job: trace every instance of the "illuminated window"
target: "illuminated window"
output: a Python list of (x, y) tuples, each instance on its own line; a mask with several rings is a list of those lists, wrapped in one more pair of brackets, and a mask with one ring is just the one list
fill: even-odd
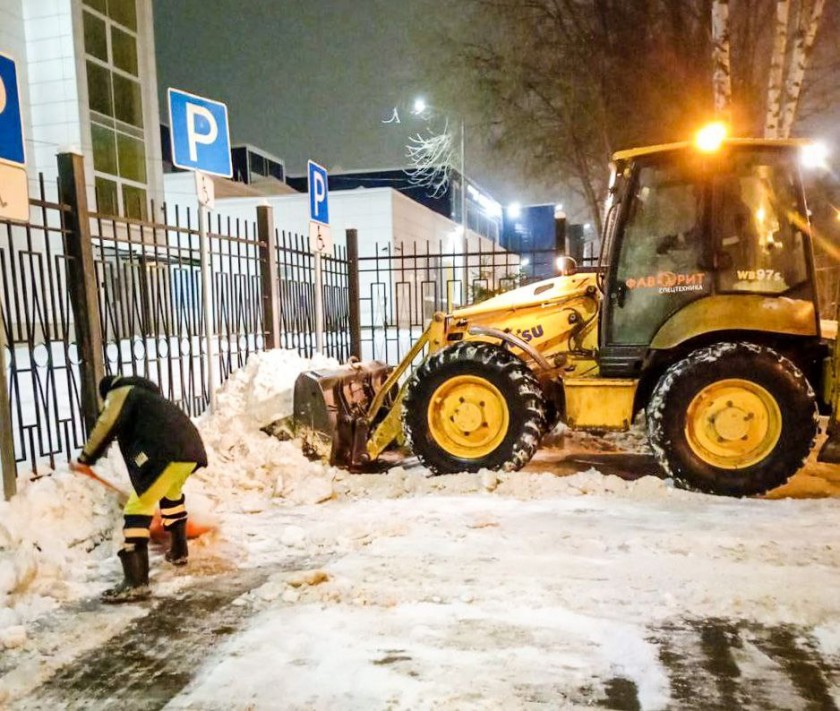
[(761, 154), (742, 154), (735, 152), (715, 184), (716, 225), (721, 256), (721, 266), (717, 274), (719, 290), (727, 292), (746, 292), (770, 294), (784, 293), (804, 283), (808, 277), (804, 240), (796, 223), (804, 224), (796, 184), (789, 179), (797, 170), (790, 157), (768, 152)]
[(98, 211), (107, 214), (123, 214), (130, 217), (140, 217), (146, 215), (147, 176), (142, 92), (138, 52), (136, 0), (83, 0), (84, 7), (83, 16), (85, 49), (87, 57), (86, 66)]

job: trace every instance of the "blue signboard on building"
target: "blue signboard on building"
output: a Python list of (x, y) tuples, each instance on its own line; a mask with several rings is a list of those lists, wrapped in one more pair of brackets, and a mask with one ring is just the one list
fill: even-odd
[(168, 95), (173, 164), (177, 167), (225, 177), (232, 177), (232, 167), (227, 108), (224, 103), (196, 96), (186, 92), (170, 88)]
[(14, 60), (0, 52), (0, 159), (21, 165), (25, 164), (25, 156), (20, 97), (18, 86), (16, 66)]

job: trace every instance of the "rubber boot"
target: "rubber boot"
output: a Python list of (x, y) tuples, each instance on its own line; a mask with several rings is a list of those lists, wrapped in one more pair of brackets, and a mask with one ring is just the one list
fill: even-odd
[(138, 546), (131, 550), (122, 549), (118, 554), (122, 564), (124, 575), (123, 581), (113, 588), (107, 590), (100, 596), (103, 603), (113, 604), (147, 599), (150, 595), (149, 582), (149, 563), (147, 546)]
[(177, 521), (167, 528), (170, 536), (170, 547), (165, 555), (165, 559), (172, 564), (178, 566), (185, 566), (188, 562), (187, 523), (187, 519), (182, 519)]

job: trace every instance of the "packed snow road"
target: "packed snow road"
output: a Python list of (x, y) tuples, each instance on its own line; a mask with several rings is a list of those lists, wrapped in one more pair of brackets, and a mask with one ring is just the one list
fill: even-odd
[[(232, 378), (221, 395), (219, 412), (199, 423), (210, 453), (211, 465), (187, 482), (189, 508), (215, 514), (219, 531), (194, 543), (186, 571), (167, 566), (158, 548), (152, 556), (153, 600), (114, 608), (98, 604), (95, 596), (117, 578), (120, 510), (107, 489), (63, 470), (24, 484), (13, 501), (0, 504), (0, 707), (12, 709), (382, 710), (423, 709), (834, 709), (840, 707), (840, 504), (837, 471), (811, 464), (786, 488), (765, 499), (734, 500), (687, 493), (656, 476), (638, 431), (601, 440), (558, 433), (525, 472), (435, 477), (408, 461), (383, 475), (352, 475), (306, 460), (294, 444), (268, 438), (259, 427), (289, 406), (288, 385), (303, 364), (269, 353)], [(119, 481), (121, 464), (114, 453), (100, 472)]]
[[(155, 558), (157, 600), (115, 611), (93, 605), (77, 614), (70, 610), (32, 629), (28, 645), (7, 653), (2, 667), (9, 708), (264, 709), (495, 709), (565, 708), (832, 709), (840, 702), (840, 582), (835, 501), (730, 501), (679, 493), (648, 477), (629, 485), (590, 474), (567, 478), (567, 496), (524, 500), (504, 493), (345, 500), (319, 506), (273, 507), (258, 514), (230, 514), (216, 541), (207, 541), (195, 550), (190, 577), (180, 578)], [(515, 475), (499, 487), (523, 494), (551, 484), (538, 475)], [(90, 645), (89, 634), (108, 622), (110, 629)]]

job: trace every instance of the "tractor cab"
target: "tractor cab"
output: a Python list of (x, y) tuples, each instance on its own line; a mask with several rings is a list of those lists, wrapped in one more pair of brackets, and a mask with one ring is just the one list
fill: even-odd
[(799, 171), (801, 143), (795, 141), (730, 140), (702, 150), (694, 143), (673, 144), (620, 152), (615, 155), (602, 256), (604, 304), (599, 342), (601, 376), (636, 378), (656, 352), (681, 350), (725, 332), (777, 342), (802, 343), (801, 339), (819, 339), (819, 321), (806, 207)]

